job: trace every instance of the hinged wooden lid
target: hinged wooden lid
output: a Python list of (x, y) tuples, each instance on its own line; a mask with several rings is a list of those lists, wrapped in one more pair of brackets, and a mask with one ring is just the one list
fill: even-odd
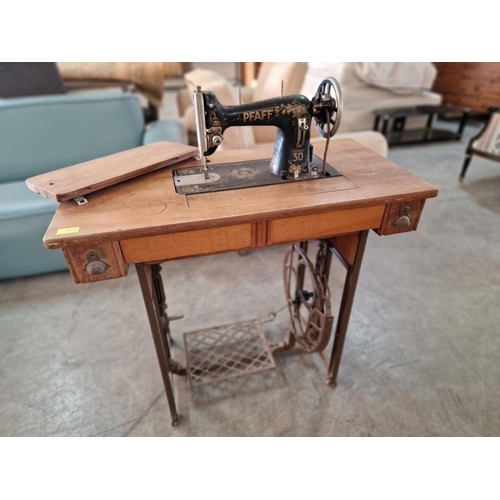
[(29, 189), (43, 196), (58, 202), (74, 199), (113, 185), (196, 156), (198, 152), (198, 148), (192, 146), (162, 141), (153, 143), (64, 168), (59, 169), (27, 179), (26, 183)]

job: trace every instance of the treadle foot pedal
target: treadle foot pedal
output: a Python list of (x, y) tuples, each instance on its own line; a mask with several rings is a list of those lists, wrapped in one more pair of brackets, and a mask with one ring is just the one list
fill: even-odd
[(187, 366), (187, 375), (190, 387), (222, 381), (271, 369), (276, 367), (272, 353), (263, 331), (261, 319), (247, 321), (184, 333), (184, 338)]

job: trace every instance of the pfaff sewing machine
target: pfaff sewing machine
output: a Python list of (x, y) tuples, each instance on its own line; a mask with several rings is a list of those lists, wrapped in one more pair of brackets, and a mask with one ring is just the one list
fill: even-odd
[[(340, 87), (334, 78), (327, 78), (321, 82), (314, 96), (310, 99), (303, 95), (289, 95), (238, 106), (225, 106), (220, 103), (214, 93), (197, 88), (193, 94), (195, 108), (199, 154), (198, 160), (203, 160), (203, 166), (176, 169), (173, 176), (176, 192), (183, 194), (192, 194), (308, 180), (317, 180), (342, 175), (325, 162), (328, 149), (327, 143), (323, 160), (314, 155), (310, 139), (313, 118), (321, 136), (328, 141), (339, 130), (342, 102)], [(294, 245), (285, 257), (284, 272), (286, 299), (292, 324), (290, 334), (286, 340), (271, 346), (271, 350), (290, 347), (297, 342), (306, 352), (321, 352), (328, 343), (333, 325), (328, 278), (331, 256), (331, 244), (326, 241), (320, 241), (315, 262), (311, 261), (307, 254), (307, 241)], [(273, 126), (277, 128), (275, 145), (272, 157), (266, 160), (209, 165), (207, 160), (223, 142), (224, 131), (233, 126)], [(189, 373), (198, 381), (199, 375), (196, 368), (191, 365)], [(189, 359), (189, 345), (185, 344)], [(224, 371), (219, 368), (219, 376)]]
[[(199, 159), (203, 159), (203, 167), (174, 170), (174, 184), (178, 193), (187, 194), (259, 186), (290, 181), (317, 179), (341, 175), (314, 154), (310, 141), (312, 120), (314, 119), (320, 135), (328, 140), (338, 131), (342, 110), (342, 100), (340, 86), (334, 78), (330, 77), (322, 81), (311, 100), (303, 95), (289, 95), (237, 106), (226, 106), (221, 104), (213, 92), (202, 90), (198, 87), (193, 94), (199, 152)], [(223, 142), (224, 131), (231, 126), (273, 126), (277, 128), (276, 141), (272, 158), (268, 161), (210, 166), (207, 157), (211, 156)], [(325, 159), (328, 148), (328, 143), (325, 152)]]

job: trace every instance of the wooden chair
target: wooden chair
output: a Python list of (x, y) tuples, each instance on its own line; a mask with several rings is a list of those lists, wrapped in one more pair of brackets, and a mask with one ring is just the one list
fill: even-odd
[(485, 125), (478, 134), (471, 138), (467, 147), (465, 154), (465, 158), (459, 178), (459, 182), (463, 182), (467, 170), (471, 161), (473, 154), (481, 157), (500, 162), (500, 106), (488, 106), (489, 117)]

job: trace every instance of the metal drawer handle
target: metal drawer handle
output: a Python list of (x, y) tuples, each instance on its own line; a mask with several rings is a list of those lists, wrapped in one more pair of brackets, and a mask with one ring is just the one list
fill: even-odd
[(411, 225), (410, 211), (410, 207), (408, 206), (403, 206), (400, 211), (398, 217), (392, 224), (392, 226), (400, 228), (403, 227), (407, 227)]
[(84, 267), (84, 271), (91, 275), (96, 275), (104, 273), (110, 266), (104, 261), (100, 257), (98, 253), (94, 251), (87, 252), (87, 261)]

